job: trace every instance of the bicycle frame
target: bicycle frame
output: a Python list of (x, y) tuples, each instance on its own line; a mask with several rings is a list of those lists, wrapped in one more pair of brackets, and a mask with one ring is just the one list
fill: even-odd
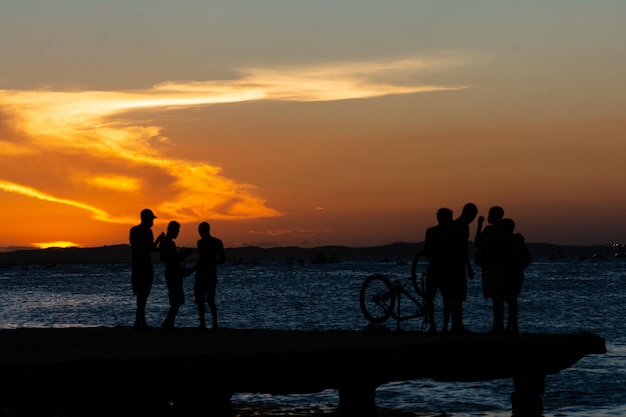
[[(391, 317), (396, 321), (396, 326), (399, 331), (401, 322), (423, 316), (422, 331), (432, 322), (425, 295), (425, 284), (426, 274), (425, 270), (426, 264), (419, 261), (424, 259), (424, 252), (420, 250), (414, 258), (411, 270), (411, 275), (405, 279), (396, 279), (392, 280), (387, 276), (380, 274), (374, 274), (367, 277), (360, 290), (359, 298), (361, 309), (364, 315), (371, 323), (378, 324), (383, 323)], [(411, 314), (403, 314), (402, 307), (406, 310), (412, 307), (406, 307), (406, 301), (402, 303), (402, 298), (406, 298), (417, 310)], [(414, 289), (408, 290), (407, 285)]]
[[(403, 321), (423, 317), (422, 330), (427, 326), (427, 311), (425, 305), (416, 297), (405, 288), (411, 278), (407, 278), (403, 284), (398, 280), (394, 280), (392, 283), (394, 290), (393, 296), (396, 298), (396, 312), (391, 311), (391, 315), (396, 321), (397, 330), (400, 330), (400, 323)], [(402, 295), (410, 300), (418, 309), (415, 314), (403, 315), (401, 313), (401, 305)]]

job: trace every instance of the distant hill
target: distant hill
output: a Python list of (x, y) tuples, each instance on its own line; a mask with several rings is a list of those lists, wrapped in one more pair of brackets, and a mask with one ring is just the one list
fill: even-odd
[(23, 249), (6, 252), (0, 252), (0, 265), (15, 264), (58, 264), (81, 263), (119, 263), (130, 262), (130, 249), (129, 245), (118, 245), (88, 248), (58, 248), (36, 249)]
[[(413, 243), (398, 242), (386, 245), (369, 247), (326, 246), (312, 248), (288, 247), (264, 248), (252, 246), (226, 249), (227, 261), (235, 263), (253, 263), (267, 261), (328, 262), (347, 260), (366, 259), (384, 261), (405, 261), (409, 262), (418, 251), (423, 248), (423, 242)], [(89, 248), (59, 248), (37, 249), (23, 249), (12, 251), (0, 252), (0, 265), (43, 264), (96, 263), (130, 263), (130, 248), (128, 244), (117, 245)], [(529, 242), (528, 246), (534, 259), (547, 259), (550, 254), (558, 252), (567, 257), (591, 257), (594, 253), (605, 252), (609, 256), (609, 251), (604, 245), (582, 246), (567, 246), (542, 243), (534, 244)], [(188, 261), (194, 261), (195, 252)], [(155, 253), (154, 259), (158, 261), (158, 254)]]
[[(359, 248), (340, 246), (325, 246), (314, 248), (287, 247), (265, 248), (251, 246), (235, 248), (226, 248), (227, 261), (251, 263), (265, 261), (282, 261), (289, 260), (298, 261), (321, 260), (347, 260), (360, 259), (411, 258), (424, 245), (417, 243), (395, 243), (389, 245), (373, 247)], [(90, 248), (74, 248), (23, 249), (5, 252), (0, 252), (0, 265), (23, 264), (57, 264), (80, 263), (129, 263), (131, 252), (128, 244)], [(154, 252), (154, 260), (158, 260), (158, 252)], [(188, 260), (194, 261), (195, 252)]]

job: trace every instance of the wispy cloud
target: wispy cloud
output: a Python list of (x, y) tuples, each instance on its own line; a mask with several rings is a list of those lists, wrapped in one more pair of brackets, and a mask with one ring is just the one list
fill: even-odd
[[(188, 222), (204, 218), (221, 219), (241, 219), (281, 216), (279, 210), (269, 208), (254, 185), (237, 182), (224, 176), (220, 168), (200, 161), (173, 159), (159, 150), (169, 139), (162, 135), (161, 127), (122, 119), (136, 109), (161, 110), (256, 100), (323, 101), (370, 98), (393, 94), (403, 94), (465, 89), (469, 86), (426, 85), (393, 82), (398, 76), (405, 80), (411, 74), (433, 71), (460, 64), (452, 60), (403, 59), (394, 61), (343, 63), (322, 66), (272, 69), (244, 68), (239, 70), (240, 77), (236, 79), (198, 82), (164, 82), (146, 90), (124, 91), (28, 91), (0, 90), (0, 110), (12, 133), (0, 137), (0, 145), (3, 151), (0, 157), (0, 190), (86, 210), (94, 219), (107, 222), (134, 223), (137, 214), (114, 213), (114, 209), (97, 190), (113, 193), (108, 200), (139, 199), (146, 195), (162, 195), (154, 207), (166, 217)], [(35, 155), (40, 164), (27, 164)], [(164, 193), (157, 188), (167, 184), (168, 192)], [(49, 181), (41, 181), (41, 174)]]
[(57, 203), (85, 210), (91, 212), (95, 220), (115, 222), (127, 222), (129, 219), (111, 219), (109, 215), (104, 211), (78, 201), (74, 201), (55, 197), (29, 187), (4, 181), (0, 181), (0, 190), (18, 194), (34, 198), (39, 200)]
[(239, 80), (198, 82), (187, 83), (183, 82), (170, 82), (159, 84), (154, 87), (161, 94), (186, 94), (185, 98), (179, 97), (178, 105), (194, 105), (208, 99), (207, 94), (211, 96), (211, 103), (256, 100), (327, 101), (370, 98), (396, 94), (408, 94), (465, 89), (470, 86), (461, 86), (422, 84), (398, 85), (397, 78), (414, 78), (419, 75), (461, 64), (457, 60), (447, 59), (426, 60), (422, 59), (403, 59), (382, 62), (350, 62), (304, 68), (298, 67), (288, 67), (276, 69), (254, 68), (245, 68), (238, 70), (242, 76)]

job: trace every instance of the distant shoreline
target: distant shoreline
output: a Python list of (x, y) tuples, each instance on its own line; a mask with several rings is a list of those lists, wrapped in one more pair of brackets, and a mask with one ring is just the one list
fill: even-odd
[[(410, 262), (415, 254), (423, 248), (423, 242), (412, 243), (399, 242), (386, 245), (368, 247), (322, 246), (313, 248), (287, 247), (265, 248), (253, 246), (234, 248), (226, 248), (227, 262), (232, 263), (250, 263), (267, 261), (304, 262), (322, 263), (329, 262), (339, 262), (345, 260), (377, 260), (381, 262)], [(75, 248), (19, 249), (11, 251), (0, 252), (0, 265), (42, 264), (47, 265), (66, 264), (111, 263), (125, 263), (130, 262), (130, 248), (128, 244), (86, 248)], [(560, 245), (544, 243), (527, 243), (534, 260), (547, 259), (551, 254), (558, 253), (564, 258), (572, 258), (584, 259), (603, 254), (607, 257), (613, 257), (612, 249), (607, 245), (592, 245), (586, 246)], [(474, 249), (471, 243), (470, 250)], [(192, 255), (190, 261), (194, 260)]]

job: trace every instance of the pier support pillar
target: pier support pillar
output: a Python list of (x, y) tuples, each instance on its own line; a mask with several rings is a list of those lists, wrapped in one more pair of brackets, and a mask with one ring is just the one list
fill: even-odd
[(196, 393), (196, 395), (181, 398), (178, 403), (177, 411), (181, 416), (196, 417), (202, 417), (206, 416), (217, 417), (231, 417), (231, 393), (225, 390), (221, 390), (218, 388), (213, 388), (201, 393)]
[(378, 412), (375, 400), (375, 392), (377, 387), (375, 385), (354, 381), (353, 383), (344, 385), (338, 389), (339, 399), (338, 414), (342, 417), (378, 417)]
[(542, 397), (545, 391), (545, 375), (519, 375), (513, 377), (515, 391), (511, 394), (512, 412), (513, 417), (542, 417), (543, 407)]
[(149, 414), (154, 415), (189, 417), (231, 417), (231, 401), (232, 393), (229, 389), (211, 384), (205, 385), (201, 383), (192, 381), (196, 378), (192, 377), (190, 384), (176, 381), (163, 389), (154, 386), (150, 391), (152, 395), (149, 402), (143, 401), (151, 405), (161, 404), (160, 414), (156, 412), (145, 413), (138, 409), (134, 415), (140, 416)]

